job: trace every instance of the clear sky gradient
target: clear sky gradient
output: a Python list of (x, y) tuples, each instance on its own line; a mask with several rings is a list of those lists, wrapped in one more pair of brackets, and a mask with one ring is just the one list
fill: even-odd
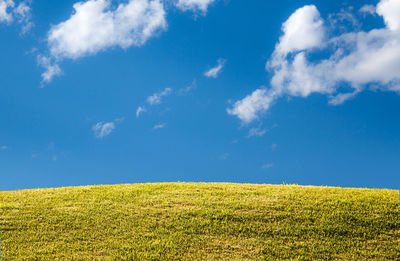
[(34, 1), (0, 0), (0, 190), (97, 184), (186, 181), (207, 182), (230, 182), (343, 186), (352, 187), (400, 188), (400, 0), (364, 1), (278, 1), (196, 0), (158, 1), (146, 0)]

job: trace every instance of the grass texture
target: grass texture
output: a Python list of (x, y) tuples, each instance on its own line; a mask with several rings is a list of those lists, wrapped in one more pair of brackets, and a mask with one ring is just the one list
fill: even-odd
[(0, 192), (1, 260), (278, 260), (282, 259), (301, 260), (400, 260), (399, 192), (394, 190), (321, 187), (290, 185), (267, 185), (208, 183), (162, 183), (158, 184), (145, 184), (73, 187)]

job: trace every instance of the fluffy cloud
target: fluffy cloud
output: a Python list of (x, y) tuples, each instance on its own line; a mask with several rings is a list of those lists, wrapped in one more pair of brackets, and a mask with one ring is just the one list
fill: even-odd
[[(166, 29), (167, 25), (165, 17), (166, 15), (163, 5), (159, 0), (131, 0), (126, 3), (121, 3), (115, 7), (112, 5), (111, 0), (91, 0), (84, 2), (78, 2), (73, 5), (74, 12), (69, 19), (59, 24), (53, 26), (48, 33), (47, 40), (50, 52), (49, 58), (57, 62), (66, 59), (75, 59), (86, 56), (95, 54), (106, 49), (115, 47), (128, 48), (132, 46), (141, 46), (157, 33)], [(43, 66), (47, 71), (52, 68)], [(55, 76), (55, 74), (49, 73), (46, 75)], [(51, 77), (46, 81), (51, 81)]]
[(314, 5), (307, 5), (295, 11), (283, 25), (282, 27), (283, 35), (280, 39), (279, 43), (276, 47), (276, 54), (280, 54), (285, 55), (291, 52), (303, 50), (321, 46), (324, 34), (323, 22), (317, 9)]
[(275, 96), (270, 90), (264, 89), (258, 89), (254, 91), (254, 92), (243, 99), (238, 101), (234, 104), (233, 108), (227, 110), (229, 114), (238, 116), (237, 117), (245, 123), (248, 123), (252, 121), (257, 118), (259, 113), (263, 111), (267, 111), (271, 105), (275, 98)]
[(385, 23), (390, 30), (399, 30), (400, 28), (400, 1), (398, 0), (381, 0), (377, 6), (376, 11), (378, 15), (382, 16), (385, 22)]
[(126, 4), (121, 3), (115, 10), (112, 10), (111, 1), (107, 0), (90, 0), (86, 2), (79, 2), (74, 4), (75, 13), (66, 21), (52, 27), (48, 34), (48, 41), (52, 56), (59, 58), (68, 58), (75, 59), (84, 56), (94, 54), (107, 48), (117, 46), (123, 48), (127, 48), (133, 45), (138, 46), (142, 45), (159, 30), (165, 29), (166, 25), (164, 8), (160, 1), (156, 0), (152, 1), (144, 0), (132, 0)]
[(22, 32), (23, 34), (27, 32), (33, 27), (33, 23), (31, 21), (31, 9), (29, 5), (30, 1), (23, 1), (18, 4), (17, 4), (12, 0), (0, 0), (0, 23), (2, 22), (10, 24), (15, 20), (20, 24), (22, 25)]
[[(233, 108), (228, 109), (228, 113), (239, 117), (244, 123), (248, 123), (256, 119), (260, 113), (267, 111), (275, 100), (283, 96), (289, 96), (306, 97), (313, 93), (328, 95), (330, 104), (336, 105), (356, 96), (360, 92), (372, 85), (376, 89), (399, 92), (400, 76), (400, 0), (383, 0), (376, 6), (377, 14), (383, 17), (386, 27), (372, 30), (368, 32), (361, 31), (349, 32), (338, 35), (327, 37), (328, 31), (324, 26), (318, 11), (315, 6), (306, 6), (297, 10), (282, 26), (283, 34), (266, 66), (273, 74), (269, 89), (258, 89), (248, 96), (234, 104)], [(309, 59), (312, 55), (322, 51), (330, 54), (328, 58), (322, 59)]]
[[(49, 51), (46, 55), (39, 55), (37, 60), (42, 60), (44, 56), (49, 61), (39, 62), (45, 71), (42, 75), (43, 83), (49, 83), (53, 78), (61, 73), (58, 63), (66, 59), (75, 59), (96, 54), (107, 49), (119, 47), (125, 49), (134, 46), (139, 47), (143, 45), (150, 39), (167, 28), (166, 13), (164, 6), (164, 0), (136, 0), (114, 1), (120, 4), (116, 4), (113, 0), (88, 0), (75, 3), (73, 6), (74, 11), (70, 17), (65, 21), (51, 27), (47, 35), (47, 43)], [(184, 11), (199, 11), (205, 14), (208, 8), (215, 0), (172, 0), (175, 6)], [(0, 19), (7, 16), (8, 3), (13, 3), (12, 0), (0, 0)], [(19, 14), (26, 13), (26, 9), (21, 6), (17, 12)]]
[(151, 105), (156, 105), (161, 104), (162, 100), (163, 97), (166, 96), (170, 95), (173, 89), (167, 88), (163, 91), (158, 93), (155, 93), (147, 98), (147, 102)]
[(218, 64), (214, 67), (205, 72), (204, 75), (205, 76), (209, 78), (217, 78), (219, 74), (220, 74), (226, 62), (226, 60), (224, 59), (218, 59)]
[(191, 10), (192, 11), (200, 11), (204, 13), (206, 13), (209, 5), (216, 1), (214, 0), (178, 0), (178, 1), (176, 4), (177, 7), (182, 10), (185, 11)]

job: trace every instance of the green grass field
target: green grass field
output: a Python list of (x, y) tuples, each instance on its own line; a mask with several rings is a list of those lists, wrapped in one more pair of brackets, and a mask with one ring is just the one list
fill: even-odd
[(394, 190), (359, 189), (286, 185), (269, 185), (197, 183), (166, 183), (162, 184), (146, 184), (74, 187), (0, 192), (1, 260), (201, 260), (266, 260), (289, 259), (309, 260), (313, 259), (348, 260), (400, 260), (399, 192)]

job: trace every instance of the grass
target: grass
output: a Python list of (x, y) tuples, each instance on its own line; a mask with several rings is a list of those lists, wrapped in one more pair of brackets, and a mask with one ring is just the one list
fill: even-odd
[(399, 192), (394, 190), (362, 189), (284, 185), (220, 184), (211, 183), (165, 183), (161, 184), (149, 184), (73, 187), (0, 192), (1, 253), (3, 260), (182, 260), (272, 260), (283, 259), (306, 260), (318, 259), (331, 260), (368, 260), (400, 260)]

